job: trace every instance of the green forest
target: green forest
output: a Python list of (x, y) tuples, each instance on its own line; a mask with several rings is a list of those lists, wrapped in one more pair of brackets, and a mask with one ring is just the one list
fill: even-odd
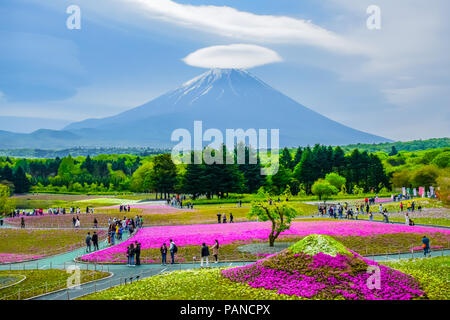
[[(380, 151), (371, 153), (355, 148), (346, 152), (345, 148), (319, 145), (311, 147), (302, 147), (292, 150), (286, 148), (280, 151), (279, 171), (274, 176), (264, 176), (260, 174), (261, 164), (258, 157), (257, 164), (237, 164), (229, 165), (183, 164), (175, 165), (168, 153), (141, 156), (137, 155), (114, 154), (91, 156), (71, 156), (39, 159), (0, 157), (0, 184), (8, 187), (11, 194), (31, 192), (76, 193), (152, 192), (158, 193), (162, 198), (173, 192), (190, 194), (195, 198), (202, 196), (211, 197), (225, 197), (230, 193), (256, 193), (262, 188), (271, 194), (278, 195), (288, 192), (294, 195), (316, 195), (320, 198), (335, 194), (361, 194), (371, 192), (385, 193), (397, 187), (440, 186), (443, 193), (449, 179), (450, 147), (416, 151), (398, 151), (394, 145), (388, 152)], [(250, 151), (246, 148), (247, 157)]]

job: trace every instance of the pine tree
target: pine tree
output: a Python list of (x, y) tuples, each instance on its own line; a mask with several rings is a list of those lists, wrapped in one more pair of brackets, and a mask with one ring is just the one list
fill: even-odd
[(15, 173), (13, 178), (13, 182), (15, 187), (15, 192), (18, 193), (25, 193), (29, 191), (31, 185), (22, 167), (18, 167), (18, 168)]
[(303, 149), (300, 147), (298, 147), (295, 154), (293, 162), (293, 167), (294, 169), (296, 165), (300, 162), (302, 155)]
[(282, 151), (279, 160), (280, 165), (287, 169), (292, 170), (293, 168), (293, 162), (291, 154), (288, 148), (286, 146)]

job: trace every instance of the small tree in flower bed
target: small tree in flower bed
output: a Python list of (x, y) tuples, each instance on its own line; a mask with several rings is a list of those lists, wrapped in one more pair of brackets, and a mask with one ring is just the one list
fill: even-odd
[(292, 219), (296, 217), (298, 213), (296, 209), (289, 205), (288, 199), (288, 195), (285, 195), (287, 199), (279, 202), (272, 201), (265, 193), (264, 200), (256, 201), (252, 202), (252, 206), (249, 214), (249, 218), (252, 218), (256, 216), (263, 221), (270, 221), (272, 224), (272, 229), (269, 235), (269, 243), (270, 247), (273, 247), (275, 241), (282, 231), (289, 230)]

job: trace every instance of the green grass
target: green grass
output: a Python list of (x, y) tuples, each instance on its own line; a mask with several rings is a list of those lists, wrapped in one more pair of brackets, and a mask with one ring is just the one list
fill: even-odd
[(400, 271), (411, 275), (419, 281), (430, 299), (435, 300), (450, 300), (450, 256), (446, 256), (442, 257), (436, 257), (421, 259), (417, 259), (401, 260), (382, 263)]
[(298, 297), (278, 294), (274, 291), (257, 288), (252, 288), (245, 284), (233, 282), (223, 277), (220, 272), (222, 269), (215, 268), (211, 269), (200, 269), (177, 271), (163, 274), (110, 289), (80, 298), (84, 300), (279, 300), (281, 299), (298, 300)]
[[(84, 242), (87, 232), (93, 233), (94, 230), (53, 230), (23, 229), (0, 229), (0, 254), (6, 253), (7, 254), (30, 255), (40, 256), (41, 255), (50, 255), (70, 251), (85, 245)], [(104, 236), (105, 232), (101, 230), (96, 230), (100, 237)]]
[[(46, 293), (46, 287), (48, 292), (66, 288), (67, 286), (67, 279), (72, 275), (64, 270), (29, 270), (11, 271), (8, 270), (4, 271), (0, 271), (0, 277), (9, 277), (26, 276), (25, 280), (15, 285), (4, 289), (0, 289), (0, 300), (16, 300), (29, 298)], [(80, 283), (87, 282), (107, 277), (110, 273), (88, 270), (80, 270), (81, 274)], [(20, 297), (19, 294), (19, 288), (20, 290)]]
[(306, 237), (296, 243), (288, 248), (294, 253), (298, 253), (302, 252), (307, 254), (313, 256), (321, 252), (335, 257), (339, 254), (344, 255), (352, 255), (350, 251), (343, 245), (330, 236), (326, 235), (317, 235), (313, 234)]

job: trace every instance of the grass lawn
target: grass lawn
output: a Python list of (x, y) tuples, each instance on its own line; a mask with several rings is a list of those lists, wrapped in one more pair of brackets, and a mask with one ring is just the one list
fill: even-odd
[[(19, 288), (20, 290), (20, 300), (24, 299), (60, 289), (63, 289), (67, 287), (67, 279), (72, 275), (64, 270), (53, 270), (40, 270), (0, 271), (0, 278), (11, 278), (23, 276), (27, 276), (25, 280), (15, 285), (4, 289), (0, 289), (0, 300), (19, 300)], [(83, 283), (106, 277), (110, 274), (109, 273), (90, 270), (80, 270), (81, 277), (80, 282)]]
[[(66, 252), (84, 246), (84, 242), (87, 232), (93, 233), (94, 230), (54, 230), (0, 229), (0, 263), (5, 263), (36, 259), (49, 255)], [(105, 231), (100, 230), (96, 230), (100, 238), (105, 237)]]
[(427, 293), (429, 299), (436, 300), (450, 300), (450, 256), (445, 256), (443, 257), (436, 257), (421, 259), (416, 259), (400, 260), (389, 262), (384, 262), (385, 265), (411, 275), (420, 282), (423, 288)]

